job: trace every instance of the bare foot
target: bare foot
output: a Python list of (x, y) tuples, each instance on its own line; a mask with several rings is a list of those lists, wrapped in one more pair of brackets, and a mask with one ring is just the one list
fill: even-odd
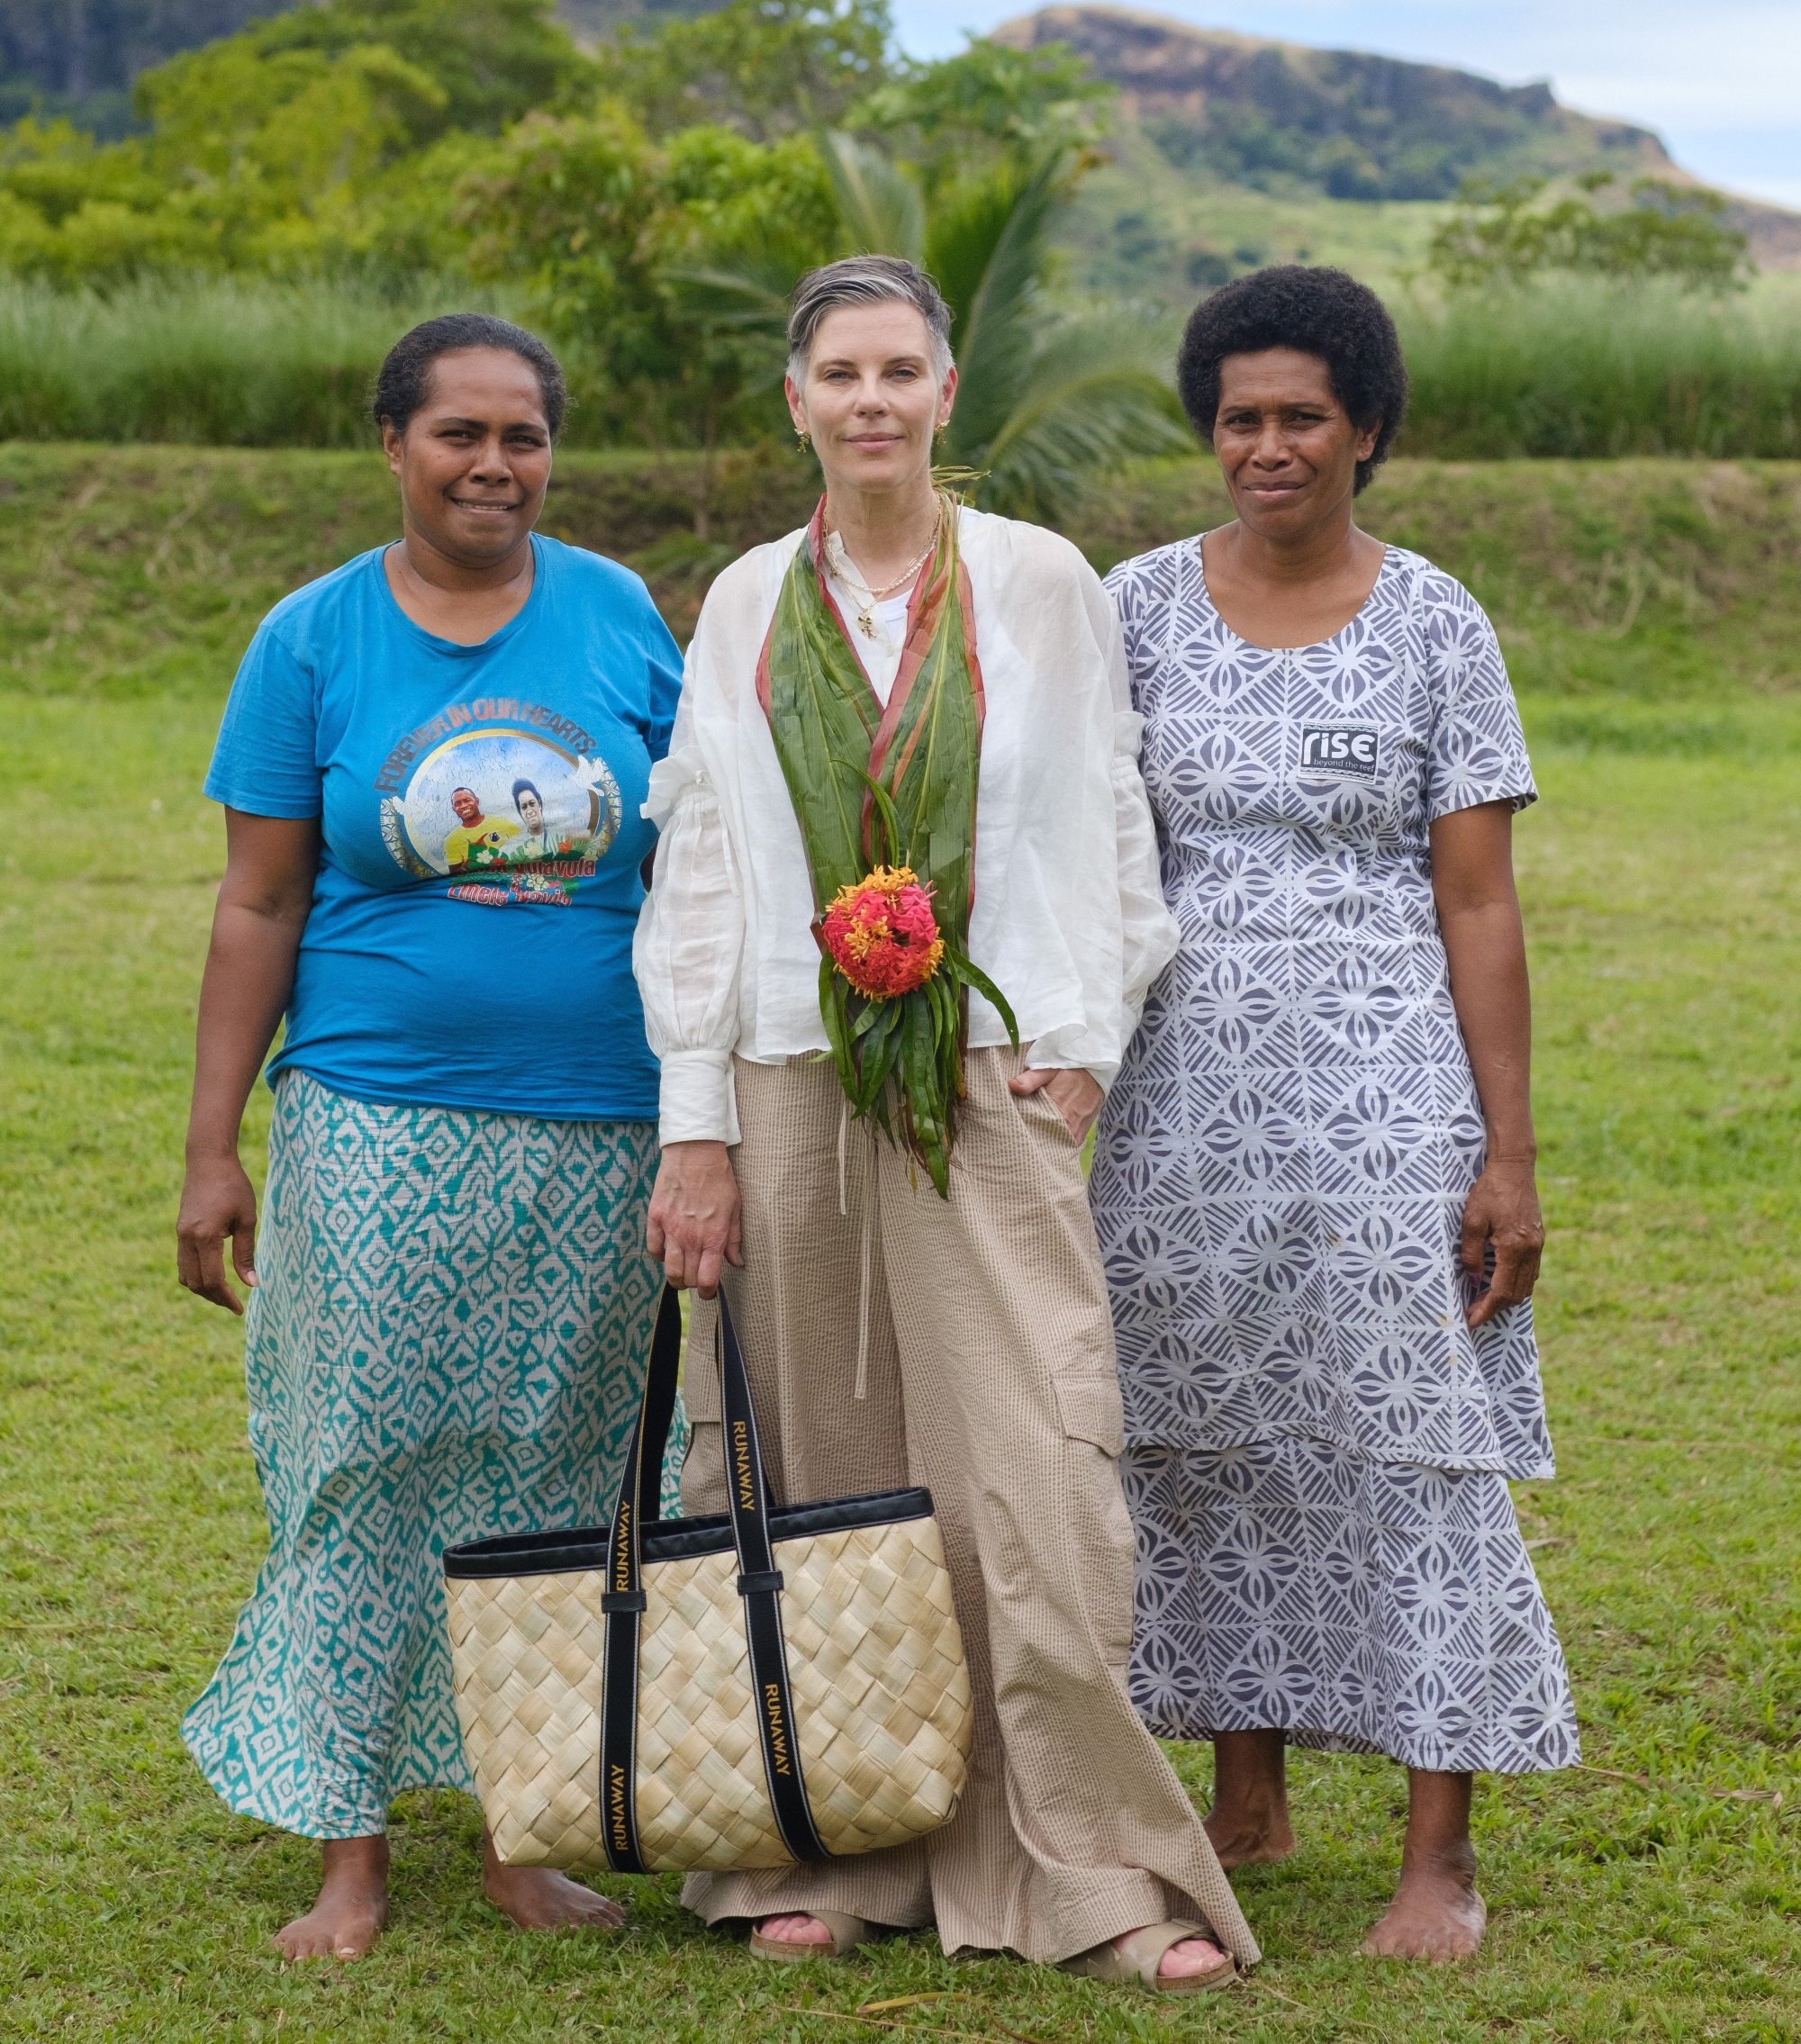
[(1487, 1919), (1486, 1905), (1474, 1886), (1474, 1853), (1467, 1847), (1433, 1855), (1422, 1854), (1406, 1863), (1394, 1901), (1359, 1948), (1362, 1954), (1447, 1963), (1475, 1955), (1482, 1944)]
[(784, 1914), (764, 1919), (756, 1924), (757, 1932), (766, 1940), (803, 1946), (817, 1945), (823, 1949), (829, 1949), (834, 1942), (831, 1931), (819, 1918), (807, 1914)]
[(315, 1958), (359, 1958), (370, 1952), (388, 1918), (386, 1887), (389, 1857), (386, 1837), (376, 1835), (358, 1839), (323, 1841), (321, 1886), (312, 1910), (277, 1931), (272, 1942), (289, 1962)]
[(572, 1929), (619, 1930), (626, 1920), (621, 1905), (552, 1868), (504, 1866), (498, 1859), (490, 1835), (484, 1829), (483, 1840), (483, 1886), (486, 1899), (520, 1930), (536, 1931)]
[[(1156, 1977), (1160, 1980), (1175, 1980), (1193, 1977), (1216, 1970), (1228, 1958), (1223, 1949), (1207, 1939), (1196, 1936), (1185, 1939), (1169, 1948), (1159, 1961)], [(1135, 1931), (1113, 1940), (1115, 1949), (1124, 1958), (1123, 1947), (1129, 1938), (1137, 1934)]]
[(1244, 1866), (1273, 1863), (1285, 1859), (1297, 1850), (1297, 1841), (1285, 1810), (1261, 1821), (1217, 1809), (1203, 1822), (1222, 1869), (1229, 1870)]

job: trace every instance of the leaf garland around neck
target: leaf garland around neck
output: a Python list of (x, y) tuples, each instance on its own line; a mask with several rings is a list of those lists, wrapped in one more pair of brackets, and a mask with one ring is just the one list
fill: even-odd
[(885, 708), (874, 693), (825, 577), (823, 499), (783, 582), (756, 669), (756, 685), (806, 848), (815, 900), (814, 936), (821, 950), (819, 999), (831, 1054), (849, 1108), (909, 1149), (946, 1198), (964, 1076), (970, 988), (998, 1008), (1017, 1050), (1018, 1028), (1006, 998), (967, 956), (983, 700), (969, 576), (959, 554), (957, 501), (941, 490), (938, 537), (910, 592), (900, 662)]

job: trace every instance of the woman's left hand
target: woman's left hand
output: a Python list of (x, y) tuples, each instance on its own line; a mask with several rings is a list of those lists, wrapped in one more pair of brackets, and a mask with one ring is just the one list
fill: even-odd
[(1545, 1232), (1531, 1161), (1489, 1162), (1471, 1190), (1464, 1208), (1459, 1261), (1472, 1286), (1483, 1287), (1489, 1246), (1494, 1249), (1494, 1271), (1466, 1311), (1466, 1323), (1472, 1330), (1531, 1296), (1538, 1277)]
[(1059, 1112), (1076, 1144), (1082, 1143), (1091, 1129), (1106, 1098), (1102, 1089), (1085, 1069), (1058, 1069), (1027, 1070), (1009, 1081), (1009, 1090), (1022, 1098), (1044, 1089)]

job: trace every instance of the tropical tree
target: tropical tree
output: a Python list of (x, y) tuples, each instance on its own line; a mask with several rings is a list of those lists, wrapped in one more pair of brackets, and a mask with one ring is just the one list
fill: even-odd
[(890, 154), (907, 162), (929, 195), (994, 166), (1003, 158), (1035, 160), (1058, 144), (1086, 152), (1093, 150), (1104, 133), (1117, 88), (1093, 75), (1086, 57), (1058, 42), (1026, 50), (977, 40), (955, 56), (912, 67), (877, 87), (855, 111), (857, 133), (880, 137)]
[(551, 0), (324, 0), (180, 55), (139, 78), (134, 95), (149, 132), (102, 146), (65, 122), (21, 122), (0, 139), (0, 267), (73, 284), (105, 285), (148, 271), (314, 270), (374, 262), (391, 272), (448, 268), (461, 258), (460, 241), (450, 235), (449, 198), (459, 176), (500, 131), (532, 108), (591, 99), (599, 73), (550, 16)]
[(650, 133), (660, 136), (697, 124), (727, 124), (756, 141), (832, 126), (888, 79), (891, 26), (886, 0), (730, 0), (689, 19), (670, 20), (646, 36), (627, 21), (597, 54), (602, 95), (630, 106)]

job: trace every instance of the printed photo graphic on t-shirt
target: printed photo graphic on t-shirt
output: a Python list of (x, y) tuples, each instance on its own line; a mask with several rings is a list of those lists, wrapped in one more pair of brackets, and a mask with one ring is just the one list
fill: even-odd
[[(383, 793), (383, 839), (397, 863), (417, 878), (447, 877), (448, 898), (485, 906), (567, 905), (581, 880), (592, 876), (620, 830), (622, 801), (615, 777), (582, 730), (559, 716), (553, 720), (568, 746), (529, 726), (554, 723), (543, 707), (510, 701), (455, 706), (398, 746), (376, 782)], [(463, 728), (484, 711), (508, 716), (507, 724)], [(440, 727), (452, 732), (435, 745)]]

